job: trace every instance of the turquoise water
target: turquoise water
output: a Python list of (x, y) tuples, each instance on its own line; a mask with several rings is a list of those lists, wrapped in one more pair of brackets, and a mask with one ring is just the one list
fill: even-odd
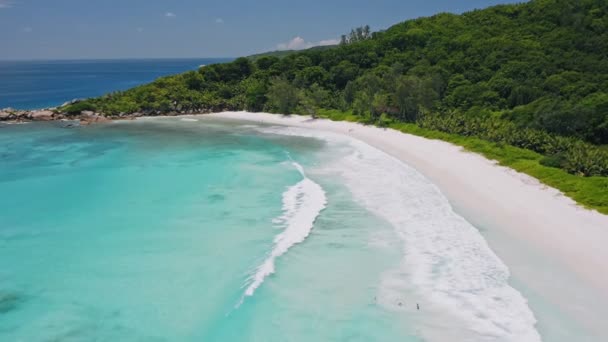
[[(388, 306), (381, 290), (386, 273), (400, 266), (403, 251), (391, 223), (365, 209), (338, 175), (322, 168), (351, 150), (347, 145), (332, 146), (320, 139), (266, 134), (251, 126), (218, 121), (196, 122), (162, 119), (67, 129), (55, 124), (0, 125), (0, 340), (5, 341), (357, 341), (420, 341), (419, 323), (413, 297), (393, 298)], [(263, 273), (265, 262), (286, 242), (289, 248), (274, 259), (274, 273)], [(245, 294), (257, 275), (264, 275), (252, 295)], [(287, 238), (278, 243), (274, 241), (282, 232)]]

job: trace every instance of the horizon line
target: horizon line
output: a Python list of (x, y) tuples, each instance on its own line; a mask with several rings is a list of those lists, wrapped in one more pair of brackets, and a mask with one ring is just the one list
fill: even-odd
[[(45, 59), (41, 58), (23, 59), (1, 59), (0, 57), (0, 62), (36, 62), (47, 61), (51, 62), (74, 61), (115, 61), (122, 60), (120, 61), (129, 60), (167, 60), (171, 59), (176, 60), (199, 59), (235, 59), (241, 57), (122, 57), (100, 58), (88, 58), (53, 58)], [(246, 56), (240, 56), (243, 57), (248, 57)]]

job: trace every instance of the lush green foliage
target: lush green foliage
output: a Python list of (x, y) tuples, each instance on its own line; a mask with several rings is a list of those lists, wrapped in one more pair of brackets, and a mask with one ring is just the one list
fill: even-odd
[(242, 110), (316, 114), (321, 108), (349, 111), (360, 121), (385, 125), (389, 122), (415, 123), (418, 127), (530, 150), (544, 156), (536, 162), (582, 176), (608, 176), (608, 151), (597, 146), (608, 144), (608, 4), (603, 0), (534, 0), (523, 4), (497, 6), (460, 15), (444, 14), (404, 22), (381, 32), (371, 33), (365, 27), (353, 30), (338, 48), (308, 50), (279, 57), (272, 55), (259, 56), (254, 59), (240, 58), (231, 63), (212, 65), (180, 75), (162, 78), (150, 84), (88, 101), (87, 105), (110, 115), (137, 112), (148, 114)]
[[(255, 61), (260, 58), (269, 56), (281, 58), (300, 52), (300, 50), (279, 50), (275, 51), (267, 52), (251, 55), (246, 58)], [(335, 45), (325, 45), (321, 46), (315, 46), (307, 49), (307, 50), (316, 51), (330, 49), (337, 46)]]
[(368, 24), (365, 26), (361, 27), (351, 30), (350, 34), (341, 36), (340, 44), (343, 45), (359, 42), (372, 38), (372, 33)]
[(81, 112), (95, 110), (95, 106), (91, 103), (87, 101), (83, 102), (80, 102), (68, 105), (67, 106), (63, 108), (63, 111), (70, 115), (80, 114)]

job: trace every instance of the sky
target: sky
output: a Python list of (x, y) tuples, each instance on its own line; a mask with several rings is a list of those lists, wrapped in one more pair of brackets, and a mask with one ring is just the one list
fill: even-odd
[(384, 29), (408, 19), (444, 12), (459, 13), (500, 3), (522, 2), (517, 0), (320, 0), (294, 1), (264, 0), (19, 0), (0, 0), (0, 60), (67, 59), (158, 58), (219, 57), (235, 57), (279, 49), (298, 49), (336, 43), (339, 37), (354, 27), (369, 24), (374, 31)]

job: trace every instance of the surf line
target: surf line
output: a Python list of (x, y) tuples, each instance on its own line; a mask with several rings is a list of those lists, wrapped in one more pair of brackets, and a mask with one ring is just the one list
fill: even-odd
[(274, 244), (272, 249), (263, 263), (256, 268), (255, 272), (248, 280), (249, 284), (245, 290), (241, 304), (245, 297), (253, 296), (257, 288), (259, 288), (267, 277), (275, 272), (275, 260), (287, 252), (291, 247), (304, 241), (310, 234), (313, 228), (314, 223), (320, 213), (327, 205), (327, 200), (325, 192), (321, 186), (307, 177), (302, 166), (291, 159), (292, 164), (302, 176), (302, 180), (296, 184), (287, 188), (282, 197), (282, 214), (273, 221), (277, 225), (284, 227), (283, 231), (274, 238)]

